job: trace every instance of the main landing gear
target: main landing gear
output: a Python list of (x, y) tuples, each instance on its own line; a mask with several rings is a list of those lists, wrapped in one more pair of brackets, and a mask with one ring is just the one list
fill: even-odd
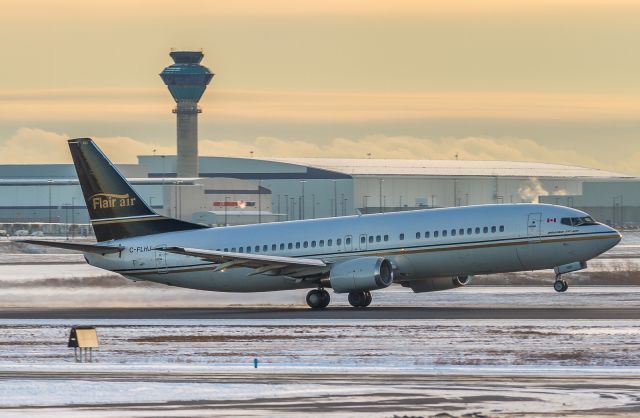
[(553, 286), (555, 291), (560, 292), (565, 292), (568, 288), (568, 283), (564, 280), (561, 279), (561, 275), (559, 273), (557, 276), (556, 274), (556, 279)]
[(329, 305), (330, 301), (330, 293), (323, 288), (318, 289), (314, 289), (308, 292), (306, 297), (306, 301), (308, 305), (311, 309), (324, 309)]
[(358, 292), (350, 292), (348, 296), (348, 300), (351, 305), (356, 308), (362, 308), (366, 307), (370, 305), (372, 301), (372, 297), (370, 291), (362, 291)]

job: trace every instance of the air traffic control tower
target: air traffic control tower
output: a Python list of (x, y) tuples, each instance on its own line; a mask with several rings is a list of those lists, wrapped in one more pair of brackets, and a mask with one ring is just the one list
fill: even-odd
[(198, 51), (172, 51), (170, 55), (174, 63), (163, 70), (159, 75), (168, 87), (177, 105), (173, 112), (177, 117), (177, 177), (199, 177), (198, 160), (198, 148), (197, 115), (201, 112), (198, 103), (214, 74), (207, 68), (200, 64), (204, 54)]

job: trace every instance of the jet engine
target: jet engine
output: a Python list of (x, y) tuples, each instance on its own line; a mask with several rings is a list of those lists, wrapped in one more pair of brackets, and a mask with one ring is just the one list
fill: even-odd
[(455, 276), (453, 277), (440, 277), (415, 281), (411, 281), (403, 284), (403, 286), (408, 286), (416, 293), (428, 292), (446, 290), (466, 286), (471, 282), (473, 276)]
[(394, 275), (392, 263), (387, 259), (380, 257), (363, 257), (336, 263), (330, 270), (328, 281), (325, 285), (332, 288), (337, 293), (344, 293), (374, 290), (388, 287), (393, 281)]

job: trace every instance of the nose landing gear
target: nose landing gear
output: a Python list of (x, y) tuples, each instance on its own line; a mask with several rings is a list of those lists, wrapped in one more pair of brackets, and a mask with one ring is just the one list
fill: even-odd
[(320, 288), (309, 291), (306, 297), (306, 301), (308, 305), (311, 309), (324, 309), (329, 305), (330, 301), (330, 293), (323, 288)]
[(560, 292), (565, 292), (568, 288), (568, 283), (564, 280), (561, 279), (561, 275), (557, 274), (559, 275), (556, 275), (556, 279), (553, 286), (555, 291)]
[(362, 308), (366, 307), (370, 305), (372, 301), (372, 297), (370, 291), (362, 291), (360, 292), (350, 292), (348, 296), (348, 300), (350, 304), (354, 307), (358, 308)]

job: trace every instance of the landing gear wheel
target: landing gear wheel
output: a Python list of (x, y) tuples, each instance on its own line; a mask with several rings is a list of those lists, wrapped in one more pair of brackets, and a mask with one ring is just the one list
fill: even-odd
[(363, 308), (369, 306), (372, 300), (370, 292), (367, 291), (363, 292), (350, 292), (348, 296), (349, 303), (354, 307), (359, 308)]
[(567, 282), (563, 280), (558, 279), (555, 281), (553, 286), (555, 291), (560, 292), (565, 292), (568, 288), (568, 284)]
[(322, 297), (322, 303), (321, 308), (325, 308), (329, 305), (331, 298), (329, 292), (324, 289), (319, 289), (320, 292)]
[(311, 309), (323, 309), (327, 307), (330, 301), (330, 295), (326, 290), (322, 289), (315, 289), (308, 292), (306, 297), (306, 301), (308, 305)]
[(368, 307), (371, 303), (372, 301), (372, 297), (370, 292), (368, 291), (367, 291), (363, 293), (365, 293), (365, 302), (364, 307)]

